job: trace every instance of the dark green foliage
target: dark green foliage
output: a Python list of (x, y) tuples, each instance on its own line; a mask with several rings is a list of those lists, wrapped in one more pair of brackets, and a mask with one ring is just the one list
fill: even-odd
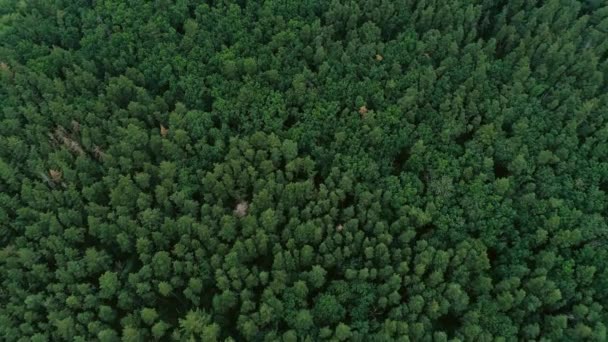
[(606, 341), (608, 316), (608, 12), (605, 2), (564, 0), (502, 1), (346, 1), (165, 1), (28, 1), (6, 0), (0, 2), (0, 341), (147, 341), (158, 340), (231, 341), (518, 341)]

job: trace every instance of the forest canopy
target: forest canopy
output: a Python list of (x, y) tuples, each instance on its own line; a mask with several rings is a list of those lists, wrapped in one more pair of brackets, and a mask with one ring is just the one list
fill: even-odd
[(0, 0), (0, 341), (437, 341), (607, 341), (608, 315), (608, 3), (597, 0), (292, 0), (270, 1), (220, 0)]

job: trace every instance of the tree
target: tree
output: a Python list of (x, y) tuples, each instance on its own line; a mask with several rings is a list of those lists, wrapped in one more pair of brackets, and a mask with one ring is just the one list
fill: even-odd
[(100, 295), (105, 298), (109, 298), (116, 294), (120, 286), (117, 275), (116, 273), (107, 271), (99, 279)]

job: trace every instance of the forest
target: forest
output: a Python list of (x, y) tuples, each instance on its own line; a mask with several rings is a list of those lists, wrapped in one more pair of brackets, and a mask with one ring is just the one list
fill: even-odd
[(0, 341), (227, 341), (410, 341), (415, 342), (608, 341), (608, 1), (593, 0), (0, 0)]

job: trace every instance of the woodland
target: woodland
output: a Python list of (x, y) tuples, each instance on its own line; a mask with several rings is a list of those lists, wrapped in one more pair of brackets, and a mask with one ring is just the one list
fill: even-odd
[(608, 341), (608, 3), (600, 0), (206, 0), (0, 0), (0, 341), (286, 341), (410, 341), (415, 342)]

